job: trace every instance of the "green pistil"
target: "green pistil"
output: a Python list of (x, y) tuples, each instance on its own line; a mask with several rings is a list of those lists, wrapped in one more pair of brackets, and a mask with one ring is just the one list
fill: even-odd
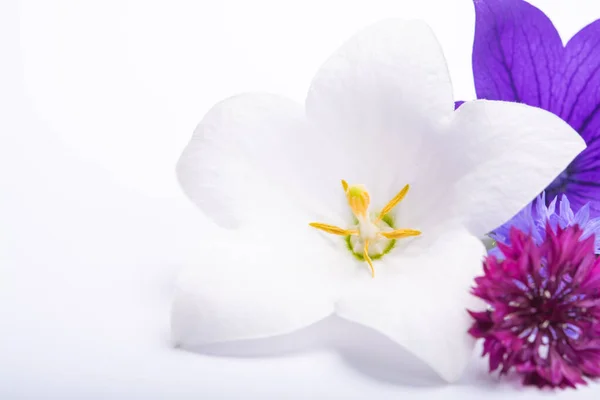
[[(362, 253), (356, 253), (353, 248), (351, 242), (351, 235), (349, 235), (344, 238), (346, 245), (348, 249), (357, 260), (362, 261), (366, 261)], [(384, 255), (388, 253), (394, 248), (396, 243), (396, 239), (392, 239), (388, 245), (383, 251), (382, 253), (375, 255), (370, 256), (371, 260), (376, 260), (381, 259)], [(382, 222), (386, 223), (390, 228), (394, 229), (394, 222), (393, 217), (387, 214), (382, 218)], [(358, 220), (354, 217), (354, 223), (358, 225)]]

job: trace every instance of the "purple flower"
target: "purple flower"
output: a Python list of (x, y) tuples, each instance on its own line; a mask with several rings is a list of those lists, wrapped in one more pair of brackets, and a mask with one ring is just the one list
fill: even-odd
[(475, 37), (473, 51), (473, 70), (477, 98), (519, 102), (545, 109), (559, 116), (580, 133), (588, 147), (546, 188), (548, 205), (558, 194), (567, 194), (575, 212), (589, 202), (589, 211), (593, 217), (600, 216), (600, 89), (600, 19), (580, 30), (564, 47), (558, 33), (549, 18), (538, 9), (522, 0), (474, 0), (476, 15)]
[[(585, 204), (575, 214), (571, 208), (570, 203), (566, 195), (562, 195), (557, 208), (557, 203), (558, 197), (553, 198), (549, 205), (546, 205), (545, 192), (543, 193), (505, 224), (490, 234), (491, 237), (499, 243), (510, 245), (510, 232), (512, 227), (516, 228), (525, 233), (531, 235), (534, 241), (537, 245), (541, 245), (546, 238), (546, 225), (549, 224), (555, 232), (557, 227), (564, 229), (570, 226), (577, 225), (582, 229), (583, 233), (580, 239), (586, 239), (591, 236), (594, 236), (594, 250), (596, 254), (600, 254), (600, 217), (590, 218), (589, 204)], [(502, 253), (498, 247), (491, 249), (489, 253), (497, 257), (502, 257)]]
[(475, 337), (484, 339), (484, 355), (489, 355), (490, 372), (499, 369), (501, 375), (513, 370), (522, 375), (524, 384), (565, 388), (587, 383), (582, 377), (600, 377), (600, 259), (594, 255), (594, 238), (580, 240), (583, 232), (578, 226), (554, 230), (547, 224), (545, 239), (541, 245), (537, 244), (533, 237), (513, 228), (510, 233), (511, 246), (499, 245), (506, 259), (501, 261), (490, 255), (484, 262), (484, 275), (475, 279), (476, 286), (471, 293), (487, 302), (489, 310), (482, 312), (468, 311), (475, 321), (468, 333)]

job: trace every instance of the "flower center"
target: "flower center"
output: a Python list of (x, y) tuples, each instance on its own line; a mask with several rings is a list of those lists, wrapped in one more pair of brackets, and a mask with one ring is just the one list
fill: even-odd
[(405, 197), (409, 189), (409, 185), (405, 186), (384, 208), (377, 213), (370, 212), (370, 196), (364, 185), (350, 185), (342, 179), (342, 185), (350, 208), (354, 216), (354, 222), (346, 229), (326, 224), (313, 222), (309, 225), (331, 234), (345, 236), (346, 246), (355, 257), (362, 261), (366, 261), (370, 268), (372, 276), (374, 277), (374, 269), (372, 261), (379, 259), (392, 250), (398, 239), (420, 235), (421, 231), (410, 229), (395, 229), (394, 220), (388, 213)]
[[(369, 251), (369, 255), (372, 261), (379, 259), (389, 252), (395, 247), (396, 239), (385, 237), (381, 235), (376, 235), (370, 240)], [(365, 245), (365, 238), (360, 234), (364, 231), (359, 227), (360, 222), (355, 218), (353, 227), (351, 228), (359, 230), (359, 235), (347, 235), (345, 238), (346, 245), (349, 251), (360, 261), (366, 261), (363, 254)], [(394, 230), (394, 219), (388, 214), (383, 217), (374, 227), (379, 231), (389, 232)]]

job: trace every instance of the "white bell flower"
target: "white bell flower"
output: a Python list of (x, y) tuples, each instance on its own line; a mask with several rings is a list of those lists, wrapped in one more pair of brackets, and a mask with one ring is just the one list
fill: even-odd
[(542, 191), (585, 146), (580, 136), (563, 121), (549, 112), (521, 104), (489, 101), (472, 101), (454, 111), (453, 92), (444, 57), (432, 32), (423, 22), (387, 20), (366, 28), (348, 41), (321, 67), (311, 85), (305, 105), (271, 94), (244, 94), (224, 100), (212, 108), (197, 127), (178, 164), (177, 174), (184, 191), (204, 213), (224, 229), (198, 244), (203, 262), (182, 271), (172, 309), (172, 336), (181, 347), (190, 348), (220, 342), (259, 338), (289, 333), (334, 314), (379, 331), (421, 359), (448, 382), (458, 379), (468, 363), (474, 344), (467, 334), (471, 321), (465, 309), (473, 302), (469, 290), (474, 276), (480, 272), (485, 250), (479, 238), (506, 221)]

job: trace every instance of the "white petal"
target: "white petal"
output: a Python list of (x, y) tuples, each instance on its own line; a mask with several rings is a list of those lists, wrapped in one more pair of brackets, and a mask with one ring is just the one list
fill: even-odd
[(338, 49), (317, 73), (311, 85), (306, 102), (307, 118), (324, 129), (328, 137), (334, 136), (340, 153), (350, 156), (351, 162), (360, 166), (360, 170), (354, 170), (344, 178), (355, 183), (363, 183), (371, 190), (373, 199), (384, 203), (407, 183), (413, 183), (417, 166), (423, 164), (421, 157), (423, 142), (437, 127), (440, 122), (451, 115), (453, 110), (452, 89), (444, 57), (435, 36), (425, 23), (418, 21), (386, 20), (363, 29)]
[(276, 146), (279, 141), (291, 140), (302, 135), (305, 130), (304, 113), (301, 105), (281, 97), (265, 94), (246, 94), (227, 99), (214, 106), (205, 116), (196, 129), (191, 140), (181, 156), (177, 166), (177, 175), (184, 192), (211, 218), (221, 226), (230, 227), (238, 227), (249, 220), (260, 218), (266, 213), (275, 214), (282, 211), (277, 206), (287, 206), (287, 200), (281, 199), (276, 187), (270, 183), (266, 171), (284, 156), (281, 146)]
[(522, 104), (482, 100), (464, 103), (456, 112), (450, 136), (446, 140), (447, 150), (457, 156), (450, 168), (454, 169), (460, 177), (456, 183), (454, 194), (454, 211), (474, 235), (483, 235), (494, 229), (512, 217), (539, 194), (585, 147), (584, 141), (567, 123), (549, 112)]
[(209, 240), (198, 248), (202, 257), (196, 266), (186, 268), (180, 275), (172, 310), (172, 336), (175, 343), (186, 348), (194, 348), (211, 343), (260, 338), (288, 333), (307, 326), (331, 314), (340, 286), (351, 276), (350, 264), (351, 256), (343, 257), (343, 239), (339, 238), (339, 247), (332, 246), (311, 228), (305, 225), (306, 231), (276, 232), (269, 234), (243, 229), (227, 232), (223, 239)]
[[(455, 230), (437, 238), (426, 251), (412, 246), (403, 253), (387, 255), (380, 265), (376, 265), (377, 274), (376, 278), (356, 286), (355, 291), (344, 297), (338, 304), (336, 311), (342, 317), (373, 328), (395, 341), (426, 363), (446, 381), (456, 381), (467, 366), (474, 344), (467, 332), (471, 322), (466, 309), (480, 304), (469, 292), (473, 279), (481, 269), (485, 248), (479, 240), (463, 230)], [(413, 252), (411, 248), (419, 250)]]
[(311, 85), (306, 102), (307, 114), (312, 118), (334, 124), (344, 124), (348, 127), (357, 127), (366, 135), (377, 135), (379, 128), (403, 137), (407, 122), (419, 117), (420, 121), (439, 120), (449, 114), (453, 109), (452, 89), (445, 60), (439, 44), (430, 28), (424, 22), (389, 19), (379, 22), (360, 31), (333, 54), (317, 73)]

